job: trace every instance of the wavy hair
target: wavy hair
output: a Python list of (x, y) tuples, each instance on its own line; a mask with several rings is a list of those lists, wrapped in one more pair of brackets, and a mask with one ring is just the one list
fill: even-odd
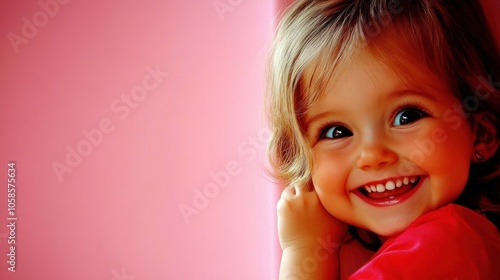
[[(478, 2), (474, 0), (306, 0), (298, 0), (284, 12), (278, 25), (269, 60), (267, 105), (268, 117), (272, 131), (268, 148), (273, 177), (283, 186), (310, 186), (313, 162), (304, 124), (304, 119), (308, 109), (318, 98), (329, 80), (335, 77), (357, 52), (367, 50), (396, 69), (404, 76), (406, 62), (415, 63), (428, 69), (445, 81), (460, 102), (477, 101), (477, 105), (469, 113), (486, 112), (496, 129), (499, 139), (500, 101), (499, 83), (500, 79), (500, 60), (497, 48)], [(499, 151), (493, 157), (480, 164), (471, 164), (469, 180), (457, 203), (484, 214), (500, 229)], [(381, 243), (360, 238), (355, 229), (350, 231), (373, 250)], [(313, 75), (303, 75), (306, 71)]]

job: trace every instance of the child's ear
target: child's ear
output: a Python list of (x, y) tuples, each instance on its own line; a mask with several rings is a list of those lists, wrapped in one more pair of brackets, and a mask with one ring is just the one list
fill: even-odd
[(472, 162), (477, 163), (485, 161), (491, 158), (496, 152), (500, 144), (499, 133), (497, 126), (497, 121), (495, 117), (490, 113), (486, 112), (477, 112), (472, 115), (473, 127), (473, 132), (475, 136), (473, 153), (472, 158)]

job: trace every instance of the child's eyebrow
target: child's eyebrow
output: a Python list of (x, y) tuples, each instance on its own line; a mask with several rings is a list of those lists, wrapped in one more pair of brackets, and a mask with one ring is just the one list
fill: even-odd
[(314, 115), (310, 118), (307, 118), (306, 116), (305, 123), (305, 128), (308, 129), (309, 129), (309, 126), (316, 121), (325, 117), (333, 113), (331, 111), (327, 111), (325, 112)]
[(437, 98), (437, 94), (433, 94), (429, 91), (431, 90), (419, 89), (404, 89), (400, 90), (397, 90), (390, 93), (388, 97), (392, 98), (404, 96), (418, 96), (432, 101), (439, 102), (439, 99)]

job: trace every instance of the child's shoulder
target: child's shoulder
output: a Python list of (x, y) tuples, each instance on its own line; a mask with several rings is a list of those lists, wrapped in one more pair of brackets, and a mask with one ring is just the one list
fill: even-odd
[[(389, 240), (388, 244), (383, 245), (388, 246), (400, 243), (410, 245), (418, 243), (422, 250), (427, 249), (432, 250), (434, 246), (441, 249), (436, 254), (459, 253), (467, 253), (468, 255), (488, 253), (500, 256), (500, 235), (495, 225), (490, 222), (487, 218), (469, 209), (459, 205), (454, 204), (450, 204), (439, 209), (430, 212), (418, 218), (403, 232), (398, 236)], [(494, 251), (490, 250), (495, 247)]]
[(451, 204), (430, 212), (416, 219), (406, 230), (396, 237), (388, 239), (370, 261), (353, 276), (360, 277), (381, 277), (386, 278), (390, 276), (398, 277), (398, 279), (500, 279), (500, 272), (495, 267), (500, 261), (500, 235), (494, 225), (485, 218), (473, 211), (458, 205)]
[(430, 212), (418, 218), (409, 226), (407, 230), (423, 228), (427, 229), (440, 229), (446, 231), (450, 231), (454, 229), (461, 229), (468, 231), (467, 229), (473, 229), (472, 232), (477, 232), (478, 228), (486, 232), (497, 233), (498, 237), (498, 232), (495, 226), (485, 217), (476, 212), (462, 206), (454, 204), (449, 204), (445, 206)]

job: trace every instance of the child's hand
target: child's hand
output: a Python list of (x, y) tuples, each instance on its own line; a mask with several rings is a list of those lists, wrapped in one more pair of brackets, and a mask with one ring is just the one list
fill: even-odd
[(282, 250), (289, 249), (295, 250), (307, 247), (314, 248), (325, 244), (330, 244), (330, 246), (336, 246), (332, 244), (341, 244), (347, 232), (348, 225), (330, 215), (322, 205), (315, 191), (307, 190), (303, 187), (286, 188), (282, 193), (277, 205), (278, 225), (278, 233)]

